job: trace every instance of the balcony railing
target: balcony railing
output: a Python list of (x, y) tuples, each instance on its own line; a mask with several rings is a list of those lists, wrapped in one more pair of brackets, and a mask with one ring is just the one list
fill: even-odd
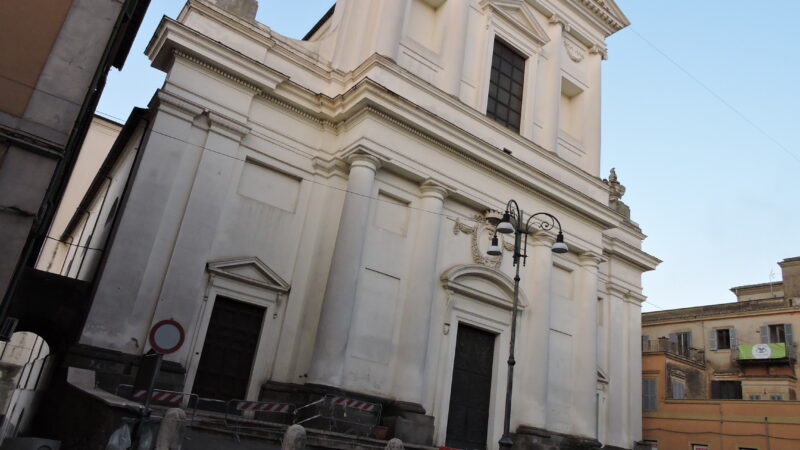
[(684, 358), (696, 363), (703, 364), (705, 363), (705, 350), (680, 346), (677, 343), (671, 342), (667, 339), (658, 339), (656, 340), (650, 340), (642, 341), (642, 353), (657, 353), (661, 352)]

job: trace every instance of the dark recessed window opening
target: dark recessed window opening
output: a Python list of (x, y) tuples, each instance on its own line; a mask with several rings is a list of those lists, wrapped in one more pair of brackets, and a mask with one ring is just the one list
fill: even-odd
[(726, 328), (727, 329), (719, 329), (715, 330), (716, 334), (717, 345), (717, 349), (731, 349), (731, 343), (730, 330)]
[(486, 115), (507, 127), (519, 132), (520, 126), (523, 90), (525, 58), (510, 47), (499, 40), (495, 40), (494, 44), (487, 109)]
[(712, 381), (711, 383), (712, 399), (742, 399), (742, 390), (741, 381)]

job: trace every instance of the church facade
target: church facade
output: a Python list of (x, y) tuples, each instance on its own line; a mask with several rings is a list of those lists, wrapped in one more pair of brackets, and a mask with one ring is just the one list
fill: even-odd
[[(110, 369), (99, 380), (113, 380), (114, 364), (96, 364), (140, 355), (152, 348), (147, 334), (158, 321), (175, 320), (186, 332), (179, 350), (165, 357), (172, 387), (211, 398), (272, 399), (336, 392), (382, 404), (385, 418), (399, 418), (389, 430), (410, 442), (466, 448), (497, 448), (503, 427), (513, 295), (512, 239), (500, 235), (501, 255), (486, 254), (498, 218), (512, 198), (528, 213), (546, 212), (558, 217), (570, 252), (553, 254), (554, 231), (538, 229), (526, 238), (528, 259), (521, 269), (511, 430), (520, 444), (575, 439), (629, 450), (641, 437), (641, 275), (660, 262), (640, 249), (644, 236), (619, 198), (624, 190), (617, 180), (600, 178), (600, 72), (606, 53), (605, 38), (629, 23), (612, 0), (340, 0), (302, 41), (287, 38), (254, 21), (255, 2), (189, 0), (177, 20), (163, 19), (146, 50), (154, 66), (168, 75), (147, 109), (133, 113), (96, 180), (110, 179), (108, 190), (89, 189), (83, 203), (92, 213), (74, 217), (73, 242), (94, 250), (71, 276), (95, 279), (93, 303), (71, 362)], [(411, 436), (399, 430), (402, 421), (414, 424)]]

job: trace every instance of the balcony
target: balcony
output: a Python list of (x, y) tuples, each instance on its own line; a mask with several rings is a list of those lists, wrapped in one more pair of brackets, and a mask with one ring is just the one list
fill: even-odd
[(652, 353), (663, 353), (699, 364), (704, 365), (705, 363), (705, 351), (700, 349), (682, 347), (675, 343), (671, 343), (667, 338), (659, 338), (661, 339), (642, 341), (642, 350), (643, 354)]

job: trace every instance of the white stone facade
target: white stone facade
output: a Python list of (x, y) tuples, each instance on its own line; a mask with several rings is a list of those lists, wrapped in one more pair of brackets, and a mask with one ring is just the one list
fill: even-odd
[[(166, 358), (186, 368), (185, 389), (192, 389), (215, 299), (222, 296), (266, 308), (246, 397), (257, 398), (264, 382), (311, 383), (420, 405), (435, 421), (435, 445), (445, 445), (457, 326), (462, 322), (495, 334), (487, 446), (495, 449), (502, 431), (513, 284), (509, 238), (501, 258), (485, 256), (492, 230), (484, 215), (514, 198), (528, 212), (550, 212), (560, 218), (571, 253), (556, 255), (549, 250), (555, 235), (541, 231), (528, 238), (528, 261), (522, 271), (512, 431), (523, 425), (597, 440), (628, 449), (641, 437), (640, 334), (641, 274), (659, 263), (640, 249), (644, 236), (636, 225), (609, 207), (609, 188), (600, 178), (600, 72), (605, 38), (628, 23), (611, 0), (339, 0), (333, 13), (307, 41), (294, 41), (202, 1), (192, 0), (176, 20), (164, 19), (147, 49), (155, 67), (167, 73), (165, 85), (152, 99), (145, 137), (133, 132), (115, 176), (126, 176), (132, 163), (134, 175), (104, 262), (81, 344), (137, 355), (149, 349), (146, 336), (153, 323), (173, 318), (187, 330), (184, 346)], [(526, 57), (521, 131), (508, 130), (485, 115), (494, 39), (500, 39)]]

